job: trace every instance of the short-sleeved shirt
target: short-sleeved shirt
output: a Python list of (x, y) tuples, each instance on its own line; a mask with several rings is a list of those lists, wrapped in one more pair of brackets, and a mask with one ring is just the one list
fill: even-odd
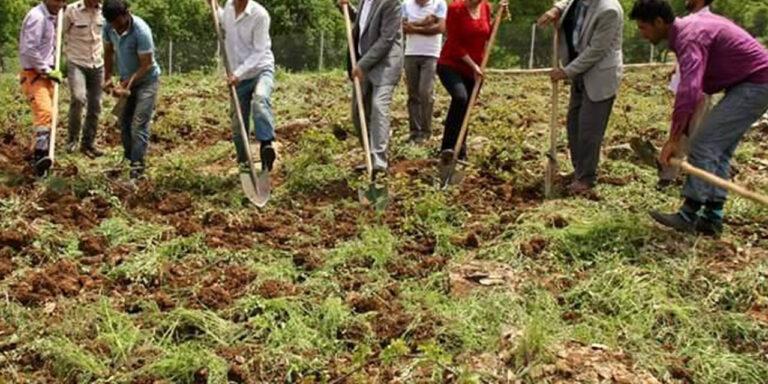
[(77, 65), (90, 68), (97, 68), (103, 66), (103, 48), (102, 33), (105, 22), (101, 13), (101, 6), (98, 2), (95, 8), (86, 7), (84, 0), (81, 0), (67, 6), (64, 15), (64, 37), (66, 44), (66, 52), (68, 61)]
[[(406, 0), (402, 6), (403, 18), (409, 22), (418, 22), (423, 20), (428, 17), (433, 16), (444, 20), (447, 15), (447, 6), (445, 0), (430, 0), (423, 6), (419, 5), (416, 0)], [(406, 34), (405, 56), (425, 56), (439, 58), (442, 45), (443, 35), (439, 33), (434, 35), (429, 36), (417, 34)]]
[(112, 44), (117, 56), (118, 70), (121, 80), (129, 79), (140, 67), (139, 55), (153, 53), (152, 69), (146, 74), (144, 79), (136, 79), (134, 84), (139, 84), (147, 81), (156, 80), (159, 76), (161, 71), (155, 59), (154, 54), (155, 48), (151, 30), (144, 20), (137, 16), (131, 15), (132, 20), (131, 25), (123, 35), (119, 35), (109, 23), (105, 24), (103, 31), (103, 37), (104, 41)]

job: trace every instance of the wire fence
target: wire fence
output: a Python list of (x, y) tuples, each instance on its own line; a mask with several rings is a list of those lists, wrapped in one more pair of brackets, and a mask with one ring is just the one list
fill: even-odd
[[(344, 68), (346, 64), (346, 42), (343, 35), (319, 33), (272, 36), (272, 46), (278, 67), (292, 72), (305, 71), (319, 71)], [(493, 51), (489, 67), (502, 70), (547, 68), (551, 66), (553, 33), (551, 29), (512, 26), (504, 30)], [(170, 75), (195, 71), (213, 71), (220, 67), (217, 40), (192, 41), (158, 37), (156, 41), (156, 59), (166, 75)], [(623, 46), (625, 64), (641, 64), (663, 61), (666, 51), (660, 52), (639, 37), (632, 37), (625, 40)], [(8, 72), (18, 71), (18, 57), (3, 57), (1, 71)]]

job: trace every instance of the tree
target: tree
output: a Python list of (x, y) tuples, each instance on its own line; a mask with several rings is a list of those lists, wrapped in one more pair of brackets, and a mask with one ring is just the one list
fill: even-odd
[(2, 0), (0, 3), (0, 71), (6, 71), (8, 63), (5, 62), (5, 58), (17, 56), (14, 52), (17, 47), (20, 25), (26, 12), (36, 3), (34, 1), (24, 0)]

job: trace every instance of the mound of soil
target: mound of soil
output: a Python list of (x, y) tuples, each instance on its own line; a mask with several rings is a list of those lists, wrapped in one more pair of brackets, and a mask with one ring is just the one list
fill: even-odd
[(81, 273), (77, 265), (70, 260), (61, 260), (40, 271), (32, 272), (21, 281), (11, 286), (11, 296), (24, 305), (36, 305), (50, 301), (59, 296), (71, 297), (79, 294), (84, 290), (90, 289), (98, 286), (103, 283), (101, 278), (96, 272), (90, 275)]

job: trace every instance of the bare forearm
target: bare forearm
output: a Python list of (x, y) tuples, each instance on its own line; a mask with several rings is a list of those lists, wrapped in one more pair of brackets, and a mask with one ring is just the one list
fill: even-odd
[(110, 81), (113, 73), (113, 65), (114, 55), (112, 50), (105, 50), (104, 59), (104, 78), (105, 82)]
[(425, 26), (414, 26), (411, 33), (417, 34), (431, 36), (445, 33), (445, 27), (444, 23), (438, 22)]

